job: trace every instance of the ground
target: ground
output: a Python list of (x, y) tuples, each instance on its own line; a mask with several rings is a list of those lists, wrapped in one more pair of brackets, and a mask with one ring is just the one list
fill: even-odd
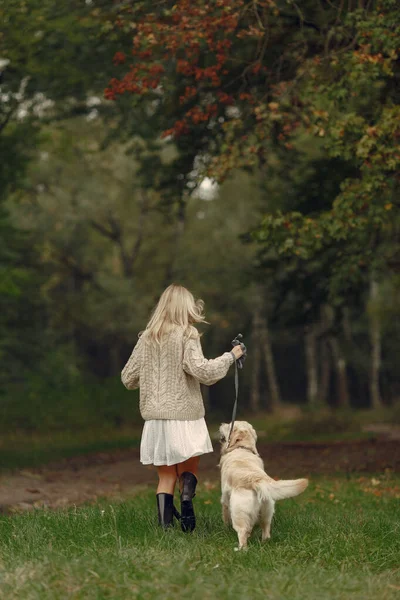
[[(140, 465), (138, 448), (88, 454), (83, 456), (67, 459), (35, 469), (25, 469), (3, 473), (0, 478), (0, 511), (5, 513), (45, 506), (60, 507), (96, 501), (97, 498), (113, 498), (117, 500), (127, 497), (148, 486), (155, 487), (157, 477), (154, 470)], [(264, 459), (267, 472), (272, 476), (280, 478), (332, 476), (338, 473), (346, 475), (355, 474), (374, 474), (395, 473), (400, 471), (400, 443), (396, 440), (356, 440), (358, 441), (319, 443), (312, 442), (270, 443), (261, 442), (258, 446), (260, 454)], [(218, 453), (202, 456), (200, 480), (214, 482), (218, 480)]]

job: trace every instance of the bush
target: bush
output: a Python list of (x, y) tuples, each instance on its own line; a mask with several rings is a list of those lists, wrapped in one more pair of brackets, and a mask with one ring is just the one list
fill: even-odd
[(62, 430), (83, 429), (90, 427), (103, 426), (121, 427), (137, 420), (139, 415), (139, 405), (138, 392), (128, 392), (123, 386), (119, 377), (100, 380), (84, 375), (75, 367), (71, 367), (72, 362), (65, 360), (63, 353), (54, 353), (41, 368), (40, 371), (27, 373), (22, 381), (7, 386), (0, 397), (0, 431), (4, 432), (17, 431), (42, 432)]

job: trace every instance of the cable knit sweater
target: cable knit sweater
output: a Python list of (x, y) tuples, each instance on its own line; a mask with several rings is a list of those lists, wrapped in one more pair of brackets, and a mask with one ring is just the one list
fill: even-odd
[(140, 411), (144, 420), (159, 419), (196, 420), (204, 417), (205, 411), (199, 384), (212, 385), (225, 376), (230, 366), (234, 361), (233, 355), (229, 351), (217, 358), (210, 360), (204, 358), (200, 341), (200, 335), (193, 326), (187, 334), (182, 328), (178, 327), (164, 337), (160, 344), (152, 343), (146, 340), (146, 332), (140, 337), (130, 357), (121, 374), (122, 381), (127, 389), (135, 389), (140, 387)]

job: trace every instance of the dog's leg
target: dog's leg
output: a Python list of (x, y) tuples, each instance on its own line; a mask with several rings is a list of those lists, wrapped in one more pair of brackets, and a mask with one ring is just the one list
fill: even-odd
[(223, 491), (221, 499), (222, 509), (222, 518), (225, 525), (229, 525), (231, 522), (231, 518), (229, 506), (230, 499), (230, 495), (228, 493), (224, 492)]
[(240, 489), (232, 491), (230, 505), (232, 525), (238, 536), (238, 550), (247, 550), (247, 542), (258, 516), (259, 509), (257, 501), (257, 497), (253, 490)]
[(248, 549), (247, 542), (251, 532), (246, 528), (242, 528), (240, 529), (236, 529), (238, 537), (238, 550), (246, 550)]
[(225, 525), (230, 525), (231, 522), (230, 515), (229, 505), (227, 503), (223, 503), (222, 506), (222, 515), (223, 521)]
[(271, 537), (271, 524), (274, 512), (274, 501), (270, 499), (265, 499), (262, 503), (260, 514), (260, 522), (262, 530), (262, 541), (265, 541)]

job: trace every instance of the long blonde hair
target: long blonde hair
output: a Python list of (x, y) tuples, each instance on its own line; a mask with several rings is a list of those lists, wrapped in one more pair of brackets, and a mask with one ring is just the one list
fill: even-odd
[(143, 333), (146, 334), (147, 339), (160, 343), (162, 337), (176, 326), (180, 327), (187, 331), (193, 323), (207, 323), (204, 314), (204, 303), (201, 299), (196, 300), (191, 292), (184, 287), (176, 284), (170, 284), (162, 294)]

